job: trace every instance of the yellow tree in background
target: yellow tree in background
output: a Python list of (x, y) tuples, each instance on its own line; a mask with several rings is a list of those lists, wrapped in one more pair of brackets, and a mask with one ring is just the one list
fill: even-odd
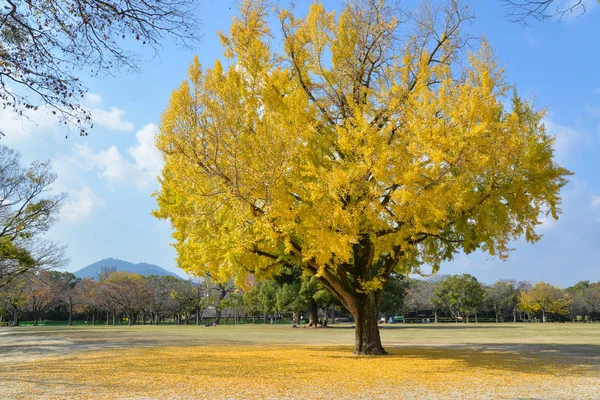
[(520, 296), (519, 307), (526, 312), (542, 312), (542, 322), (546, 323), (546, 313), (552, 313), (561, 315), (568, 313), (568, 307), (572, 300), (569, 294), (559, 288), (543, 282), (539, 282), (532, 287), (527, 291), (522, 291)]
[[(338, 15), (314, 2), (304, 18), (296, 17), (291, 10), (271, 10), (263, 1), (244, 1), (227, 35), (220, 34), (226, 60), (204, 70), (196, 57), (189, 68), (189, 79), (173, 92), (156, 142), (165, 159), (155, 216), (171, 220), (180, 265), (188, 272), (243, 283), (248, 273), (260, 278), (277, 274), (282, 264), (295, 264), (318, 279), (353, 315), (356, 323), (355, 350), (357, 354), (383, 354), (377, 322), (383, 287), (391, 273), (417, 273), (424, 264), (437, 270), (442, 261), (451, 259), (456, 252), (481, 249), (494, 256), (507, 257), (509, 242), (524, 235), (529, 242), (537, 241), (538, 216), (543, 213), (558, 218), (559, 192), (569, 172), (554, 163), (552, 143), (541, 122), (543, 114), (514, 94), (510, 103), (509, 87), (485, 40), (476, 53), (463, 52), (467, 38), (460, 32), (469, 15), (453, 0), (440, 10), (423, 7), (412, 14), (378, 0), (351, 0)], [(283, 44), (277, 47), (270, 23), (274, 14)]]

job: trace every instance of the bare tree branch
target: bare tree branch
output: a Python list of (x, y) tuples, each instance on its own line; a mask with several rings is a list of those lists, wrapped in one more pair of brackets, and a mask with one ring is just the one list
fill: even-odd
[(34, 109), (44, 105), (59, 118), (61, 124), (78, 130), (81, 135), (86, 135), (93, 126), (89, 113), (79, 104), (87, 89), (81, 81), (81, 73), (98, 76), (120, 72), (136, 72), (141, 59), (140, 55), (128, 49), (131, 42), (138, 42), (144, 47), (149, 47), (158, 55), (165, 37), (174, 37), (179, 45), (189, 47), (199, 40), (198, 21), (194, 19), (194, 10), (197, 0), (0, 0), (0, 104), (5, 108), (12, 108), (22, 117), (25, 110)]
[(532, 19), (540, 21), (552, 20), (559, 21), (568, 16), (579, 16), (586, 12), (586, 0), (575, 0), (571, 1), (555, 0), (501, 0), (508, 12), (507, 18), (513, 22), (518, 22), (526, 24)]

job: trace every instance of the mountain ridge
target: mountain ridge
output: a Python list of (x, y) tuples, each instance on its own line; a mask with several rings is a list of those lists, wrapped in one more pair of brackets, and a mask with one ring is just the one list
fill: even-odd
[(97, 279), (102, 270), (103, 267), (112, 267), (116, 268), (116, 271), (121, 271), (135, 273), (142, 275), (154, 275), (163, 276), (167, 275), (182, 279), (182, 277), (163, 268), (157, 265), (144, 262), (134, 263), (127, 261), (114, 258), (106, 258), (91, 264), (72, 273), (79, 278), (88, 278)]

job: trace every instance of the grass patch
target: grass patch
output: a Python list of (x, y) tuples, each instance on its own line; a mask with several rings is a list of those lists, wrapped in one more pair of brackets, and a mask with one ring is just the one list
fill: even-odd
[[(382, 329), (383, 340), (392, 355), (383, 357), (358, 357), (350, 355), (353, 330), (346, 327), (323, 329), (295, 329), (277, 326), (220, 327), (214, 328), (195, 327), (73, 328), (28, 328), (10, 331), (1, 338), (25, 344), (12, 351), (0, 346), (0, 385), (9, 390), (10, 397), (129, 398), (480, 398), (597, 398), (600, 388), (600, 336), (596, 325), (481, 325), (449, 325), (403, 327)], [(51, 352), (50, 348), (64, 348), (64, 352)]]

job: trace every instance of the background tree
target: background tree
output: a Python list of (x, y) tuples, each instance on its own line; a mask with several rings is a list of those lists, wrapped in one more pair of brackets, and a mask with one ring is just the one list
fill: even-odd
[(229, 294), (234, 292), (236, 288), (233, 283), (229, 281), (225, 282), (215, 282), (211, 279), (206, 279), (207, 290), (209, 293), (209, 301), (212, 306), (215, 310), (215, 322), (219, 325), (222, 312), (222, 307), (221, 303), (225, 297)]
[(3, 305), (2, 308), (6, 310), (12, 317), (12, 326), (19, 326), (19, 318), (28, 301), (29, 296), (28, 287), (28, 282), (30, 278), (27, 274), (21, 274), (14, 278), (11, 285), (0, 287), (0, 301)]
[(141, 58), (133, 49), (132, 43), (137, 42), (152, 49), (158, 54), (164, 36), (176, 37), (178, 44), (188, 45), (195, 42), (199, 37), (197, 24), (194, 18), (196, 1), (188, 0), (4, 0), (0, 8), (0, 98), (3, 108), (13, 108), (18, 116), (25, 109), (36, 109), (41, 106), (59, 117), (62, 123), (77, 127), (84, 135), (92, 125), (89, 113), (82, 108), (80, 102), (86, 90), (82, 82), (83, 74), (99, 77), (121, 70), (136, 71)]
[(226, 324), (231, 316), (232, 317), (234, 326), (239, 320), (240, 314), (244, 311), (243, 294), (236, 291), (229, 294), (222, 302), (222, 308), (226, 310)]
[(185, 282), (186, 281), (177, 280), (170, 285), (170, 297), (173, 301), (173, 308), (172, 308), (175, 324), (178, 325), (183, 324), (188, 325), (190, 316), (193, 314), (194, 310), (195, 296), (195, 292), (192, 287)]
[(313, 277), (302, 277), (300, 283), (301, 281), (300, 289), (298, 294), (301, 300), (305, 305), (305, 309), (308, 309), (308, 326), (313, 327), (319, 327), (319, 301), (321, 297), (325, 297), (325, 301), (329, 300), (324, 292), (324, 288), (319, 283), (317, 279)]
[(440, 281), (434, 292), (433, 302), (439, 306), (445, 308), (456, 321), (465, 316), (468, 322), (469, 315), (476, 314), (483, 303), (484, 291), (477, 279), (471, 275), (467, 274), (461, 275), (454, 275)]
[(590, 297), (590, 293), (593, 289), (593, 285), (588, 281), (580, 281), (574, 285), (565, 289), (565, 291), (569, 294), (571, 301), (568, 306), (568, 310), (572, 320), (572, 322), (575, 322), (578, 316), (585, 318), (585, 316), (591, 314), (593, 311), (592, 302), (589, 301)]
[(527, 291), (521, 292), (520, 299), (520, 307), (524, 310), (530, 312), (541, 312), (542, 316), (542, 322), (545, 323), (547, 318), (547, 313), (562, 314), (566, 314), (571, 300), (570, 296), (559, 288), (543, 282), (538, 282)]
[(267, 322), (267, 317), (270, 317), (270, 323), (273, 324), (274, 320), (274, 314), (276, 310), (277, 300), (277, 285), (275, 281), (269, 279), (261, 282), (258, 294), (258, 298), (262, 307), (263, 319), (263, 323), (266, 324)]
[[(300, 313), (305, 311), (307, 306), (304, 298), (300, 294), (302, 282), (299, 278), (288, 282), (284, 282), (279, 289), (277, 293), (277, 307), (282, 310), (292, 313), (292, 323), (296, 324), (300, 323)], [(243, 296), (246, 300), (246, 295)]]
[(263, 308), (261, 302), (259, 295), (260, 291), (260, 283), (255, 283), (251, 286), (247, 287), (247, 288), (243, 295), (243, 301), (246, 313), (252, 317), (252, 322), (254, 325), (256, 319), (261, 313)]
[(146, 278), (147, 285), (151, 293), (151, 297), (148, 306), (148, 311), (150, 314), (151, 323), (155, 324), (159, 324), (167, 312), (171, 312), (169, 305), (173, 300), (171, 297), (172, 286), (177, 282), (177, 278), (168, 275), (166, 276), (161, 276), (151, 275)]
[(67, 272), (51, 271), (50, 274), (53, 288), (52, 289), (57, 303), (66, 307), (68, 315), (68, 320), (67, 322), (68, 326), (72, 326), (73, 316), (73, 312), (77, 297), (75, 289), (77, 284), (81, 279), (76, 277), (73, 273)]
[(521, 302), (520, 300), (522, 292), (530, 290), (532, 286), (531, 282), (527, 281), (519, 281), (516, 285), (517, 290), (519, 294), (518, 300), (514, 303), (513, 314), (513, 321), (516, 322), (517, 320), (517, 314), (519, 314), (519, 317), (522, 321), (524, 318), (523, 313), (524, 311), (521, 306)]
[(96, 325), (96, 319), (101, 308), (105, 304), (106, 298), (106, 293), (101, 291), (100, 282), (86, 278), (78, 282), (75, 287), (77, 310), (84, 312), (90, 317), (92, 325)]
[(485, 296), (486, 302), (494, 312), (496, 320), (496, 322), (503, 321), (506, 314), (513, 311), (517, 302), (518, 304), (519, 293), (515, 287), (514, 281), (500, 280), (485, 289)]
[(20, 153), (0, 144), (0, 288), (9, 284), (14, 279), (20, 275), (35, 269), (60, 267), (66, 264), (65, 248), (51, 241), (44, 239), (43, 235), (48, 231), (55, 221), (66, 194), (50, 195), (51, 189), (56, 179), (56, 175), (52, 171), (49, 162), (42, 162), (36, 161), (27, 169), (20, 166)]
[[(189, 280), (189, 284), (193, 287), (194, 294), (193, 303), (195, 314), (195, 324), (199, 325), (203, 318), (204, 311), (208, 305), (208, 301), (209, 295), (207, 288), (204, 281), (198, 280), (197, 279), (194, 281)], [(234, 303), (236, 307), (243, 305), (243, 298), (240, 302)]]
[(600, 281), (593, 284), (591, 284), (589, 289), (585, 293), (586, 302), (589, 304), (592, 311), (597, 314), (597, 317), (600, 316)]
[(146, 308), (147, 310), (152, 301), (152, 292), (141, 275), (127, 272), (116, 271), (107, 276), (99, 283), (106, 288), (106, 296), (112, 300), (127, 317), (129, 325), (135, 325), (138, 318)]
[(312, 297), (319, 307), (323, 312), (322, 324), (328, 325), (328, 311), (336, 306), (336, 300), (334, 296), (315, 278), (310, 278), (317, 282), (317, 289)]
[(27, 283), (28, 301), (26, 305), (27, 309), (32, 313), (34, 320), (34, 326), (38, 326), (40, 320), (42, 320), (44, 315), (57, 300), (56, 291), (57, 287), (51, 278), (50, 272), (46, 271), (40, 271), (36, 273), (30, 274)]
[(285, 9), (277, 13), (283, 42), (280, 53), (273, 47), (266, 2), (245, 0), (227, 35), (221, 35), (229, 68), (218, 62), (205, 71), (194, 58), (187, 81), (174, 91), (163, 116), (157, 144), (165, 159), (155, 216), (171, 220), (180, 265), (189, 272), (235, 278), (240, 285), (249, 272), (260, 278), (276, 273), (281, 265), (293, 263), (318, 279), (356, 319), (355, 354), (383, 354), (377, 322), (384, 285), (393, 272), (406, 275), (428, 264), (436, 272), (441, 263), (460, 251), (468, 253), (480, 249), (505, 259), (509, 242), (523, 236), (532, 243), (540, 239), (535, 230), (543, 213), (558, 218), (559, 192), (569, 172), (553, 161), (552, 137), (543, 130), (542, 114), (515, 94), (508, 110), (503, 105), (510, 89), (487, 43), (465, 59), (462, 52), (467, 39), (461, 33), (470, 16), (452, 0), (437, 14), (425, 6), (422, 12), (408, 13), (384, 1), (349, 1), (340, 13), (328, 13), (320, 3), (314, 3), (304, 19)]
[(396, 275), (392, 275), (386, 283), (384, 287), (384, 292), (380, 309), (384, 316), (385, 321), (387, 322), (389, 317), (393, 315), (400, 314), (404, 315), (403, 309), (406, 295), (408, 290), (409, 282), (404, 277)]
[(416, 313), (420, 312), (431, 311), (434, 313), (434, 322), (438, 323), (438, 316), (439, 304), (433, 302), (433, 296), (439, 280), (430, 279), (426, 280), (417, 280), (415, 279), (410, 281), (409, 287), (405, 299), (405, 305), (407, 309)]

